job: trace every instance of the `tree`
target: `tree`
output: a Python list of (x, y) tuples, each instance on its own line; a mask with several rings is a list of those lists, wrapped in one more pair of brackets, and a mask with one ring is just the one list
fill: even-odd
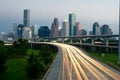
[(0, 75), (5, 71), (5, 67), (4, 66), (6, 59), (5, 49), (4, 46), (4, 42), (0, 42)]
[(15, 55), (24, 56), (27, 54), (28, 48), (28, 41), (27, 40), (19, 39), (19, 40), (14, 42), (13, 44), (13, 48), (14, 48), (16, 53), (18, 53)]
[(7, 58), (13, 58), (15, 54), (15, 49), (11, 46), (6, 46), (5, 49), (5, 51)]
[(28, 64), (26, 68), (27, 75), (31, 78), (35, 79), (41, 76), (45, 70), (45, 66), (43, 62), (39, 60), (41, 59), (40, 58), (32, 53), (29, 57), (27, 61), (28, 61)]

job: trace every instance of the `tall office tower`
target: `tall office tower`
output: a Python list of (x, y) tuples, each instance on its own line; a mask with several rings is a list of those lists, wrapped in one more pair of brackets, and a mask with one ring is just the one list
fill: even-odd
[(32, 25), (32, 36), (37, 36), (38, 34), (38, 26), (36, 25)]
[(23, 24), (19, 24), (17, 29), (17, 33), (18, 39), (22, 39), (23, 29), (24, 25)]
[(58, 32), (58, 36), (63, 36), (63, 32), (62, 34), (63, 30), (62, 28), (59, 28)]
[(87, 31), (84, 29), (82, 29), (81, 33), (82, 31), (82, 35), (87, 35)]
[(30, 23), (30, 10), (26, 9), (24, 11), (24, 20), (23, 21), (24, 27), (29, 27)]
[(99, 35), (100, 34), (100, 30), (98, 22), (95, 22), (93, 25), (93, 35)]
[(51, 27), (50, 36), (53, 37), (54, 35), (54, 23), (52, 23)]
[(48, 27), (49, 26), (41, 26), (38, 31), (38, 35), (40, 38), (43, 37), (49, 37), (50, 35), (50, 31)]
[(30, 27), (23, 27), (23, 31), (22, 36), (23, 39), (30, 40), (32, 37), (32, 31)]
[(57, 18), (54, 18), (54, 23), (56, 27), (59, 27), (59, 23)]
[(76, 15), (74, 13), (70, 13), (72, 14), (69, 14), (69, 36), (74, 36), (76, 32)]
[(82, 26), (80, 22), (76, 22), (76, 36), (82, 35)]
[(100, 35), (102, 35), (102, 33), (103, 27), (100, 27)]
[(16, 23), (14, 23), (13, 26), (13, 32), (16, 36), (17, 34), (18, 24)]
[(106, 34), (112, 34), (112, 31), (109, 27), (109, 25), (106, 25), (106, 24), (102, 26), (102, 31), (101, 31), (103, 35)]
[(62, 31), (61, 32), (62, 36), (69, 36), (69, 24), (68, 20), (64, 20), (62, 23)]
[(54, 20), (51, 27), (51, 37), (58, 37), (58, 35), (59, 23), (57, 18), (54, 18)]
[(89, 31), (89, 35), (93, 35), (93, 31)]
[(111, 34), (113, 34), (112, 29), (109, 28), (109, 34), (113, 35)]

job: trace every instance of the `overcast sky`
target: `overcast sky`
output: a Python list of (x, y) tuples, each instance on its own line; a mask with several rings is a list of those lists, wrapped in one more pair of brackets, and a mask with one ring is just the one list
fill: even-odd
[(56, 17), (57, 17), (59, 21), (60, 27), (63, 20), (67, 20), (68, 18), (68, 14), (71, 13), (75, 13), (76, 15), (77, 22), (81, 22), (82, 24), (83, 29), (85, 29), (88, 31), (92, 30), (92, 26), (94, 22), (98, 21), (101, 27), (104, 24), (108, 24), (112, 29), (115, 35), (116, 34), (118, 33), (119, 23), (119, 0), (0, 0), (0, 32), (12, 32), (12, 27), (13, 23), (23, 24), (23, 10), (25, 9), (29, 9), (30, 11), (30, 24), (32, 25), (36, 24), (39, 26), (46, 25), (50, 27), (51, 27), (51, 24), (55, 16)]

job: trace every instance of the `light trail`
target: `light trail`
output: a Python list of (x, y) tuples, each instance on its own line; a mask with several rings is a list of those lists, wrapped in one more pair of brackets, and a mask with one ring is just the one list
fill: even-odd
[[(113, 72), (116, 70), (111, 70), (111, 68), (107, 68), (109, 67), (103, 65), (103, 63), (99, 62), (87, 55), (81, 50), (73, 46), (65, 44), (55, 43), (47, 43), (45, 44), (50, 44), (55, 45), (61, 47), (62, 51), (62, 57), (61, 55), (62, 63), (61, 68), (61, 75), (58, 75), (60, 76), (59, 79), (56, 77), (56, 80), (120, 80), (120, 72)], [(50, 74), (50, 76), (49, 75), (49, 74), (47, 75), (52, 78), (50, 79), (46, 78), (46, 80), (52, 80), (53, 77), (55, 77), (54, 74), (55, 73)], [(61, 63), (57, 62), (57, 63), (54, 64), (61, 64)]]

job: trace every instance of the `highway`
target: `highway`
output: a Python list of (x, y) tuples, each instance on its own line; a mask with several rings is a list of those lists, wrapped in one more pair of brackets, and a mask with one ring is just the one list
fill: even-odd
[(65, 44), (57, 43), (48, 43), (46, 44), (50, 44), (58, 46), (60, 48), (56, 57), (53, 63), (49, 69), (46, 75), (43, 79), (44, 80), (120, 80), (120, 72), (119, 72), (108, 66), (92, 58), (86, 54), (85, 53), (85, 52), (73, 46)]

